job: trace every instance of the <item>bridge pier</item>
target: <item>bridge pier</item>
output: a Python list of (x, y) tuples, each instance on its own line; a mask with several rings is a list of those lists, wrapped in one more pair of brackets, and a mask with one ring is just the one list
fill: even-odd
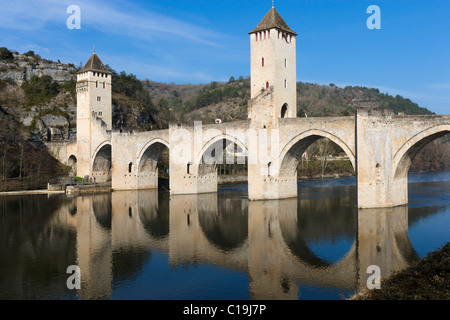
[(266, 165), (263, 166), (259, 165), (253, 165), (248, 167), (248, 184), (249, 200), (255, 201), (258, 200), (271, 200), (293, 198), (297, 198), (297, 181), (296, 177), (281, 177), (278, 175), (269, 175), (268, 173), (264, 173)]
[(358, 108), (356, 120), (357, 174), (358, 208), (370, 208), (393, 207), (403, 205), (408, 203), (407, 189), (407, 175), (395, 177), (395, 168), (392, 154), (394, 141), (392, 131), (394, 127), (398, 130), (397, 126), (393, 125), (393, 111), (379, 108)]
[(208, 193), (217, 192), (217, 172), (214, 171), (204, 174), (196, 168), (188, 163), (184, 165), (177, 164), (172, 161), (171, 160), (170, 167), (169, 181), (170, 185), (170, 193), (174, 195), (177, 194), (189, 194)]

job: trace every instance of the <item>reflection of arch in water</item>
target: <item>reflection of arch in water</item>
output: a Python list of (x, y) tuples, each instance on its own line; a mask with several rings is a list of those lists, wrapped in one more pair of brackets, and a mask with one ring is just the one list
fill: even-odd
[(138, 204), (139, 218), (146, 232), (155, 240), (161, 240), (167, 238), (169, 235), (170, 228), (169, 203), (168, 199), (169, 197), (169, 193), (160, 191), (150, 191), (139, 191), (138, 196)]
[(355, 245), (354, 240), (350, 240), (348, 248), (344, 249), (344, 254), (337, 259), (328, 259), (317, 255), (309, 245), (312, 242), (325, 242), (334, 243), (348, 239), (354, 239), (357, 233), (356, 214), (356, 208), (349, 206), (343, 206), (340, 198), (322, 198), (318, 199), (304, 199), (298, 201), (298, 210), (296, 215), (284, 216), (280, 220), (280, 227), (283, 238), (291, 253), (301, 261), (313, 267), (325, 268), (344, 260), (348, 257)]
[(203, 194), (198, 196), (198, 218), (201, 229), (207, 240), (215, 247), (226, 252), (239, 249), (247, 240), (248, 236), (248, 211), (242, 208), (242, 199), (233, 199), (222, 197), (217, 198), (217, 194)]
[(140, 276), (144, 266), (146, 265), (151, 258), (151, 250), (143, 250), (142, 248), (128, 247), (127, 246), (126, 250), (113, 250), (112, 255), (113, 277), (113, 282), (116, 283), (122, 281), (127, 282), (135, 280)]
[(77, 205), (76, 198), (72, 198), (68, 203), (68, 211), (69, 213), (72, 217), (76, 215), (77, 211)]
[(107, 230), (111, 230), (111, 214), (112, 210), (111, 201), (111, 194), (107, 194), (99, 195), (92, 196), (92, 206), (94, 215), (96, 219), (100, 226)]

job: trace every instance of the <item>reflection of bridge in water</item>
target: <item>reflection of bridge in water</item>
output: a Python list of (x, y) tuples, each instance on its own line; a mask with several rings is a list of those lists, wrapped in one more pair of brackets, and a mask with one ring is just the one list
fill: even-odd
[[(109, 194), (73, 198), (70, 205), (59, 211), (60, 219), (64, 219), (77, 230), (77, 261), (82, 273), (82, 287), (79, 297), (85, 299), (111, 297), (113, 279), (126, 278), (126, 274), (135, 274), (146, 262), (154, 249), (167, 253), (172, 267), (201, 263), (222, 266), (228, 269), (248, 273), (250, 299), (296, 299), (300, 296), (299, 283), (308, 285), (340, 288), (350, 292), (366, 286), (367, 275), (366, 270), (369, 265), (380, 265), (382, 277), (394, 270), (402, 269), (417, 258), (408, 238), (408, 207), (373, 209), (343, 209), (339, 204), (340, 198), (302, 200), (292, 199), (251, 202), (245, 199), (223, 198), (216, 193), (192, 195), (172, 196), (152, 190), (134, 192), (116, 192)], [(327, 261), (315, 254), (309, 246), (311, 238), (340, 233), (355, 237), (347, 252), (337, 261)], [(323, 216), (305, 213), (310, 206), (323, 206)], [(325, 229), (322, 219), (334, 219)]]

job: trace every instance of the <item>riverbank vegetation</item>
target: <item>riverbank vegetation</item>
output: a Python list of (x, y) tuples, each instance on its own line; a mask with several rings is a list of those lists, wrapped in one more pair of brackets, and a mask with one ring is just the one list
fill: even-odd
[(381, 280), (381, 289), (366, 290), (352, 297), (352, 300), (450, 300), (450, 243), (446, 243), (441, 249), (430, 253), (424, 258), (417, 263), (401, 271), (393, 273), (388, 277)]

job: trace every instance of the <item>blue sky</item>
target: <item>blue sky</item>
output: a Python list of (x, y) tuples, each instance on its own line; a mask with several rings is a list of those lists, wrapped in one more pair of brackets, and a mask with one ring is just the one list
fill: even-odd
[[(93, 45), (102, 61), (116, 70), (135, 74), (138, 78), (170, 83), (208, 83), (212, 81), (226, 81), (231, 77), (250, 76), (250, 61), (249, 32), (257, 25), (271, 7), (271, 0), (202, 0), (114, 1), (38, 0), (0, 1), (0, 45), (23, 53), (31, 49), (45, 58), (66, 63), (84, 64), (92, 53)], [(275, 0), (275, 7), (290, 27), (297, 33), (297, 80), (321, 84), (334, 83), (339, 86), (354, 85), (374, 87), (392, 95), (400, 94), (439, 114), (450, 114), (450, 0)], [(365, 12), (370, 5), (378, 5), (381, 11), (381, 30), (369, 30), (365, 24), (370, 15)], [(70, 5), (78, 5), (81, 11), (81, 29), (68, 29), (66, 23), (71, 14), (66, 11)]]

